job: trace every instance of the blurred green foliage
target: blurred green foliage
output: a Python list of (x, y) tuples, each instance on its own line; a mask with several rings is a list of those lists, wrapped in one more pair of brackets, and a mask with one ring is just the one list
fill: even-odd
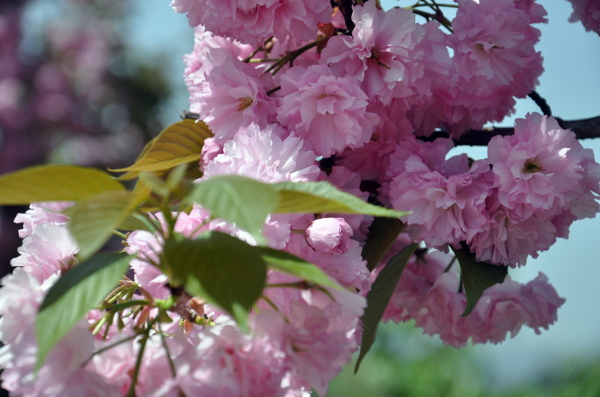
[(477, 364), (472, 350), (468, 347), (461, 349), (445, 346), (440, 342), (422, 334), (410, 323), (397, 325), (393, 324), (382, 324), (378, 333), (378, 338), (373, 348), (362, 364), (358, 374), (353, 374), (357, 355), (354, 359), (331, 384), (327, 397), (356, 397), (360, 396), (393, 397), (427, 397), (431, 396), (458, 397), (600, 397), (600, 357), (590, 362), (558, 361), (552, 370), (532, 378), (528, 384), (512, 388), (504, 384), (500, 390), (494, 389), (489, 381), (490, 375)]

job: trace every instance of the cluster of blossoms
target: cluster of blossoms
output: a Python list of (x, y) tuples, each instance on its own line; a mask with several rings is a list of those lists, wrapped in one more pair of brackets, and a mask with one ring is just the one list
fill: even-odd
[(514, 135), (506, 137), (495, 136), (488, 145), (488, 159), (472, 161), (464, 154), (444, 159), (451, 145), (448, 139), (439, 139), (432, 143), (423, 144), (410, 137), (399, 143), (391, 157), (384, 185), (386, 197), (394, 208), (410, 208), (413, 212), (405, 218), (412, 239), (424, 241), (428, 246), (443, 249), (446, 243), (457, 248), (465, 241), (478, 260), (508, 266), (524, 265), (529, 256), (537, 257), (538, 252), (546, 250), (560, 237), (567, 237), (570, 224), (575, 220), (594, 216), (600, 208), (596, 200), (600, 179), (599, 166), (594, 160), (593, 152), (581, 146), (571, 131), (562, 130), (554, 118), (529, 113), (526, 118), (517, 120)]
[[(456, 139), (466, 131), (500, 119), (512, 111), (516, 99), (531, 92), (542, 70), (542, 57), (534, 48), (540, 34), (532, 25), (544, 21), (545, 10), (532, 0), (459, 0), (450, 35), (434, 20), (419, 25), (410, 9), (379, 10), (373, 0), (352, 9), (352, 29), (338, 8), (332, 9), (328, 0), (295, 2), (287, 0), (220, 2), (212, 0), (173, 0), (173, 7), (197, 26), (194, 51), (185, 57), (185, 79), (190, 92), (190, 107), (211, 129), (215, 137), (205, 140), (200, 165), (203, 181), (218, 175), (237, 174), (267, 182), (327, 181), (343, 191), (411, 214), (402, 219), (406, 226), (378, 268), (370, 272), (362, 255), (373, 220), (371, 216), (330, 214), (271, 214), (262, 229), (268, 245), (314, 263), (347, 290), (304, 287), (298, 278), (270, 269), (266, 288), (249, 317), (250, 332), (245, 334), (227, 313), (168, 285), (168, 277), (153, 266), (162, 259), (163, 235), (140, 230), (127, 235), (126, 252), (137, 255), (131, 262), (135, 295), (154, 302), (177, 294), (180, 307), (145, 340), (145, 350), (134, 387), (136, 395), (295, 396), (326, 393), (329, 384), (360, 344), (365, 298), (384, 264), (413, 241), (421, 244), (408, 263), (382, 320), (416, 320), (416, 325), (452, 345), (502, 341), (525, 325), (538, 332), (552, 324), (563, 301), (542, 273), (524, 286), (510, 279), (486, 290), (470, 316), (460, 317), (467, 303), (450, 249), (468, 249), (477, 261), (513, 268), (550, 247), (558, 237), (566, 237), (572, 221), (593, 216), (599, 211), (600, 169), (591, 151), (582, 148), (571, 131), (563, 130), (553, 118), (532, 113), (517, 121), (514, 136), (492, 138), (487, 159), (474, 161), (463, 154), (445, 159), (453, 144), (449, 138), (427, 142), (417, 139), (443, 127)], [(3, 387), (24, 395), (121, 395), (130, 389), (139, 343), (134, 343), (137, 329), (156, 314), (151, 308), (108, 328), (101, 336), (86, 331), (101, 318), (101, 311), (93, 311), (50, 353), (45, 366), (34, 376), (36, 348), (32, 322), (45, 290), (76, 262), (77, 248), (64, 228), (65, 216), (55, 213), (58, 204), (36, 205), (16, 220), (23, 223), (21, 256), (13, 261), (15, 273), (4, 279), (0, 295)], [(208, 230), (229, 233), (253, 245), (254, 237), (195, 205), (190, 212), (176, 214), (175, 232), (191, 239)], [(167, 226), (162, 214), (153, 217)]]
[(571, 22), (579, 22), (580, 20), (586, 31), (593, 31), (600, 35), (600, 5), (597, 1), (591, 0), (569, 0), (572, 4), (573, 8), (573, 12), (569, 20)]

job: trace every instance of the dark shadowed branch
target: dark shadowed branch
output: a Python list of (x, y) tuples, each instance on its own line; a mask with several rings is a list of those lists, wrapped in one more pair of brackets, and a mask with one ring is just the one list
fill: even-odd
[[(454, 140), (456, 146), (486, 146), (494, 136), (506, 136), (514, 134), (514, 128), (510, 127), (494, 127), (481, 130), (472, 130), (468, 131), (459, 138)], [(569, 129), (575, 132), (577, 139), (587, 139), (600, 138), (600, 115), (592, 118), (575, 120), (565, 120), (556, 118), (560, 126), (564, 129)], [(427, 137), (418, 138), (425, 141), (432, 141), (440, 137), (448, 138), (449, 134), (445, 131), (438, 131)], [(181, 118), (198, 119), (198, 114), (187, 111), (183, 111)]]
[[(514, 128), (510, 127), (494, 127), (481, 130), (471, 130), (462, 135), (458, 140), (454, 140), (456, 145), (471, 146), (487, 146), (492, 137), (500, 135), (505, 136), (514, 134)], [(564, 129), (569, 129), (576, 133), (577, 139), (587, 139), (600, 138), (600, 115), (592, 118), (575, 120), (564, 120), (557, 118), (559, 125)], [(438, 137), (448, 137), (448, 133), (444, 131), (439, 131), (424, 139), (424, 140), (431, 141)]]

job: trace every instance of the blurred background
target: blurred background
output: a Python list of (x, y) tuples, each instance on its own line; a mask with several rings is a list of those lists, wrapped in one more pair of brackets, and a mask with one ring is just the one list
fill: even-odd
[[(33, 165), (50, 162), (114, 168), (130, 165), (145, 143), (168, 125), (177, 121), (182, 111), (187, 108), (187, 93), (181, 76), (183, 71), (182, 55), (192, 50), (193, 34), (184, 15), (174, 14), (167, 0), (0, 0), (0, 174)], [(559, 311), (559, 322), (539, 336), (524, 328), (516, 338), (499, 345), (470, 346), (459, 350), (444, 346), (439, 340), (425, 336), (410, 324), (380, 326), (377, 343), (354, 376), (352, 362), (331, 386), (328, 396), (600, 396), (600, 292), (597, 286), (600, 279), (600, 219), (578, 221), (572, 226), (569, 240), (562, 240), (527, 266), (510, 274), (519, 281), (528, 281), (543, 271), (567, 302)], [(538, 48), (546, 60), (538, 91), (548, 102), (556, 116), (567, 120), (600, 116), (600, 35), (586, 32), (580, 24), (567, 22), (572, 8), (566, 0), (542, 1), (549, 13), (549, 23), (541, 26), (542, 40)], [(10, 272), (10, 259), (18, 255), (18, 225), (13, 224), (14, 216), (26, 208), (0, 207), (0, 272)], [(540, 109), (528, 99), (519, 101), (516, 113), (498, 125), (511, 126), (515, 118)], [(485, 148), (461, 148), (455, 151), (466, 151), (474, 158), (486, 157)], [(411, 5), (410, 1), (382, 0), (383, 7)], [(600, 155), (600, 140), (581, 142)]]

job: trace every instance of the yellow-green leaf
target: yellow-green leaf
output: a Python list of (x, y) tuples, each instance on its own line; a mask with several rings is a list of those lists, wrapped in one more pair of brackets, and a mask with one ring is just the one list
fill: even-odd
[(97, 251), (110, 238), (112, 231), (120, 226), (130, 213), (131, 209), (132, 193), (125, 191), (121, 192), (105, 192), (77, 203), (65, 212), (70, 218), (68, 225), (69, 230), (80, 248), (79, 255), (80, 259), (85, 260)]
[(212, 131), (202, 122), (187, 119), (171, 125), (164, 130), (152, 141), (146, 147), (140, 156), (132, 166), (125, 168), (110, 170), (114, 172), (126, 172), (118, 178), (121, 180), (129, 180), (137, 178), (142, 171), (146, 171), (162, 173), (178, 165), (199, 160), (204, 141), (206, 139), (213, 136)]
[(143, 230), (154, 232), (155, 228), (150, 227), (147, 219), (144, 219), (143, 215), (129, 213), (123, 220), (115, 229), (126, 231)]
[(339, 190), (332, 185), (326, 182), (282, 182), (274, 185), (275, 189), (279, 192), (279, 203), (275, 211), (277, 213), (337, 213), (360, 214), (396, 218), (407, 215), (409, 212), (401, 212), (370, 204), (351, 194)]
[(32, 202), (55, 201), (79, 201), (106, 191), (125, 191), (124, 185), (113, 179), (108, 173), (96, 169), (67, 165), (44, 165), (25, 169), (0, 176), (0, 205), (25, 205)]
[(300, 278), (306, 281), (340, 290), (345, 289), (322, 270), (315, 265), (300, 258), (285, 252), (276, 250), (268, 247), (256, 247), (263, 259), (269, 267), (283, 273), (287, 273)]

